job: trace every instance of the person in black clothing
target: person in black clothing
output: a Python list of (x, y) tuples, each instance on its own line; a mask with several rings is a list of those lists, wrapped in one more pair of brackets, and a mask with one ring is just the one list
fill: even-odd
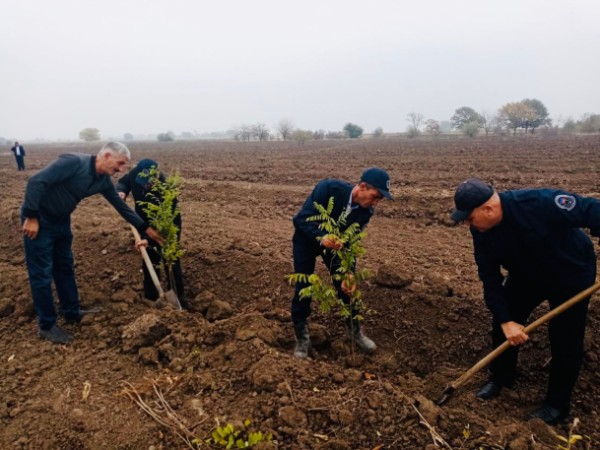
[[(528, 340), (524, 324), (534, 309), (547, 299), (551, 308), (555, 308), (573, 296), (594, 284), (596, 276), (596, 258), (591, 240), (580, 227), (589, 228), (593, 236), (600, 236), (600, 201), (555, 189), (525, 189), (498, 193), (488, 184), (478, 179), (469, 179), (462, 183), (455, 192), (455, 210), (452, 215), (453, 220), (468, 225), (472, 235), (475, 259), (483, 285), (485, 301), (493, 316), (492, 339), (494, 348), (508, 340), (512, 347), (491, 362), (489, 379), (477, 393), (479, 399), (486, 400), (499, 394), (503, 387), (511, 387), (515, 382), (518, 348)], [(584, 351), (584, 335), (589, 298), (572, 307), (550, 321), (549, 332), (552, 358), (547, 392), (542, 406), (531, 413), (528, 418), (540, 418), (551, 425), (565, 419), (569, 412), (572, 392), (581, 368)], [(503, 277), (502, 269), (509, 274)]]
[[(320, 229), (317, 222), (306, 220), (310, 217), (319, 214), (314, 205), (315, 202), (326, 207), (330, 198), (334, 198), (332, 217), (338, 221), (342, 214), (347, 214), (346, 227), (357, 222), (361, 228), (365, 227), (374, 213), (374, 209), (383, 198), (393, 199), (390, 193), (390, 179), (388, 173), (379, 168), (371, 168), (364, 171), (360, 180), (356, 185), (338, 179), (326, 179), (319, 182), (305, 202), (302, 208), (293, 218), (295, 230), (293, 237), (293, 257), (295, 273), (313, 274), (317, 257), (321, 256), (330, 273), (335, 273), (340, 264), (332, 250), (339, 250), (342, 244), (324, 237), (327, 233)], [(310, 314), (310, 299), (301, 299), (299, 293), (307, 284), (297, 282), (292, 303), (292, 317), (296, 338), (294, 356), (298, 358), (307, 358), (310, 346), (310, 338), (307, 321)], [(358, 348), (367, 353), (375, 351), (376, 344), (362, 333), (359, 322), (355, 320), (348, 320), (347, 326), (351, 336)], [(335, 286), (340, 299), (348, 304), (349, 298), (347, 289), (338, 282)]]
[[(142, 206), (138, 204), (139, 201), (146, 202), (150, 202), (155, 204), (159, 201), (151, 191), (150, 176), (151, 169), (158, 170), (158, 163), (151, 159), (143, 159), (128, 173), (119, 179), (116, 188), (119, 195), (123, 201), (131, 193), (135, 203), (135, 210), (139, 216), (143, 219), (146, 225), (149, 225), (147, 215)], [(160, 245), (149, 236), (141, 235), (144, 239), (140, 242), (136, 243), (136, 247), (143, 245), (147, 247), (148, 255), (156, 269), (161, 263)], [(184, 285), (180, 262), (178, 259), (173, 266), (173, 273), (175, 285), (174, 287), (180, 303), (183, 308), (187, 307), (184, 296)], [(144, 295), (146, 299), (156, 301), (159, 296), (158, 292), (152, 280), (149, 272), (145, 264), (143, 264), (144, 283)], [(174, 223), (178, 228), (178, 239), (181, 234), (181, 215), (179, 214), (175, 217)], [(158, 178), (161, 183), (165, 181), (164, 175), (159, 173)], [(168, 289), (173, 288), (167, 273)], [(160, 272), (158, 269), (156, 272), (160, 279)]]
[(72, 248), (73, 236), (70, 225), (70, 215), (82, 199), (98, 193), (102, 194), (121, 216), (140, 231), (159, 240), (163, 240), (159, 233), (145, 224), (143, 220), (120, 199), (110, 179), (115, 173), (120, 172), (130, 159), (130, 152), (126, 146), (117, 142), (108, 142), (95, 156), (84, 154), (64, 154), (29, 179), (27, 184), (22, 212), (25, 254), (34, 306), (38, 315), (39, 337), (57, 343), (68, 343), (73, 337), (56, 325), (57, 317), (53, 299), (52, 280), (55, 285), (59, 300), (61, 313), (67, 323), (77, 323), (88, 311), (80, 309), (75, 276)]
[(11, 150), (14, 154), (16, 161), (18, 169), (18, 171), (24, 171), (25, 169), (24, 161), (25, 153), (24, 147), (17, 142), (15, 142), (13, 148), (12, 146)]

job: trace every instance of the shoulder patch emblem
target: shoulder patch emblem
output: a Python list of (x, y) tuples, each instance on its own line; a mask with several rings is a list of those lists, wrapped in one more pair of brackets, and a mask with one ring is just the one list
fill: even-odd
[(562, 195), (557, 195), (554, 200), (556, 205), (560, 208), (565, 210), (570, 211), (575, 208), (577, 202), (575, 197), (571, 195), (567, 195), (561, 194)]

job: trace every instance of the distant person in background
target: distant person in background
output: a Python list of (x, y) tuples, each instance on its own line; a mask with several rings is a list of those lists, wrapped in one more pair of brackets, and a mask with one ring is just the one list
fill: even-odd
[[(144, 221), (146, 226), (149, 226), (149, 220), (143, 207), (137, 203), (141, 201), (156, 204), (161, 200), (152, 191), (149, 176), (152, 169), (158, 170), (158, 163), (151, 159), (143, 159), (128, 173), (119, 179), (116, 188), (119, 195), (124, 201), (131, 192), (135, 205), (135, 211)], [(171, 286), (171, 281), (167, 275), (168, 290), (174, 288), (180, 303), (183, 308), (187, 307), (184, 297), (184, 285), (180, 262), (178, 259), (173, 266), (173, 274), (175, 286)], [(147, 247), (147, 253), (156, 269), (161, 262), (160, 245), (148, 235), (142, 235), (143, 239), (140, 243), (136, 243), (136, 247), (143, 245)], [(143, 263), (144, 287), (144, 297), (149, 300), (155, 301), (159, 298), (159, 294), (153, 282), (147, 267)], [(178, 239), (181, 235), (181, 214), (175, 218), (174, 223), (178, 228)], [(162, 182), (166, 181), (164, 175), (159, 172), (158, 179)], [(160, 270), (155, 271), (160, 279)], [(178, 203), (176, 199), (174, 205)]]
[(76, 283), (72, 247), (73, 236), (70, 224), (71, 214), (81, 200), (95, 194), (101, 193), (121, 216), (140, 231), (158, 241), (163, 239), (156, 230), (147, 227), (146, 223), (118, 195), (110, 177), (123, 170), (130, 160), (130, 152), (126, 146), (117, 142), (109, 142), (95, 155), (70, 153), (61, 155), (46, 167), (28, 179), (22, 211), (25, 255), (33, 301), (38, 316), (39, 338), (64, 345), (73, 339), (71, 335), (56, 325), (57, 315), (54, 305), (52, 286), (54, 282), (60, 305), (60, 310), (66, 323), (79, 323), (83, 316), (95, 311), (80, 309), (78, 291)]
[[(313, 203), (317, 203), (326, 207), (331, 197), (335, 200), (331, 217), (338, 221), (342, 214), (346, 215), (345, 229), (356, 222), (361, 229), (365, 227), (374, 213), (374, 209), (383, 198), (393, 199), (390, 193), (390, 178), (386, 171), (375, 167), (364, 170), (359, 182), (354, 185), (346, 181), (335, 179), (326, 179), (319, 182), (306, 200), (300, 211), (293, 218), (295, 232), (293, 236), (293, 252), (294, 272), (310, 275), (314, 273), (317, 256), (321, 256), (330, 273), (335, 273), (340, 266), (340, 261), (333, 251), (342, 249), (342, 244), (334, 241), (326, 237), (327, 232), (319, 228), (319, 223), (306, 220), (310, 217), (319, 214)], [(294, 358), (307, 358), (311, 343), (308, 326), (308, 319), (311, 308), (311, 298), (300, 298), (300, 292), (307, 284), (297, 282), (292, 303), (292, 317), (296, 338)], [(362, 332), (359, 321), (347, 319), (346, 326), (351, 338), (360, 350), (370, 354), (376, 350), (376, 344)], [(339, 298), (348, 305), (350, 299), (348, 293), (341, 282), (336, 282), (335, 286)], [(356, 315), (357, 311), (352, 311), (352, 316)]]
[(19, 144), (20, 143), (16, 141), (11, 149), (12, 152), (14, 153), (18, 169), (18, 171), (23, 171), (25, 170), (25, 166), (24, 162), (25, 152), (24, 147)]

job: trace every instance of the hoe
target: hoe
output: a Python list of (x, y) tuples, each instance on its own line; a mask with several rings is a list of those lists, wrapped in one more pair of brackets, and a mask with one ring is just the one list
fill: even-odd
[[(509, 341), (503, 343), (469, 369), (461, 376), (447, 386), (443, 392), (441, 397), (436, 403), (440, 405), (444, 404), (456, 390), (465, 384), (471, 377), (505, 351), (510, 347)], [(565, 302), (547, 313), (526, 327), (524, 331), (529, 334), (543, 324), (547, 322), (551, 319), (557, 316), (575, 304), (588, 297), (600, 289), (600, 283), (597, 283), (577, 294)]]
[[(158, 277), (145, 247), (141, 246), (140, 250), (149, 273), (156, 288), (159, 294), (159, 298), (165, 300), (169, 304), (175, 307), (176, 309), (181, 310), (182, 308), (177, 295), (173, 289), (170, 289), (166, 292), (162, 289), (160, 281)], [(135, 227), (131, 226), (134, 237), (136, 241), (141, 239), (139, 233)]]

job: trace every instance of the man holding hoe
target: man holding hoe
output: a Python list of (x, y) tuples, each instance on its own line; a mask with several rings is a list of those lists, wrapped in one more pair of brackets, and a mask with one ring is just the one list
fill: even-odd
[[(455, 191), (455, 210), (452, 215), (453, 220), (469, 226), (473, 238), (474, 254), (479, 276), (483, 283), (484, 299), (493, 316), (492, 341), (495, 349), (507, 339), (511, 347), (490, 363), (490, 378), (477, 393), (478, 399), (487, 400), (498, 395), (504, 387), (510, 387), (515, 383), (518, 348), (530, 339), (524, 331), (526, 320), (535, 308), (547, 299), (552, 310), (595, 283), (596, 274), (596, 258), (591, 240), (580, 227), (589, 228), (593, 236), (600, 236), (600, 201), (555, 189), (524, 189), (499, 193), (491, 186), (479, 179), (467, 179)], [(584, 350), (584, 336), (589, 296), (552, 319), (548, 325), (552, 357), (547, 391), (543, 404), (529, 415), (528, 419), (539, 418), (549, 424), (555, 424), (565, 419), (569, 412), (572, 392), (582, 365)], [(508, 272), (507, 278), (501, 273), (502, 268)]]

